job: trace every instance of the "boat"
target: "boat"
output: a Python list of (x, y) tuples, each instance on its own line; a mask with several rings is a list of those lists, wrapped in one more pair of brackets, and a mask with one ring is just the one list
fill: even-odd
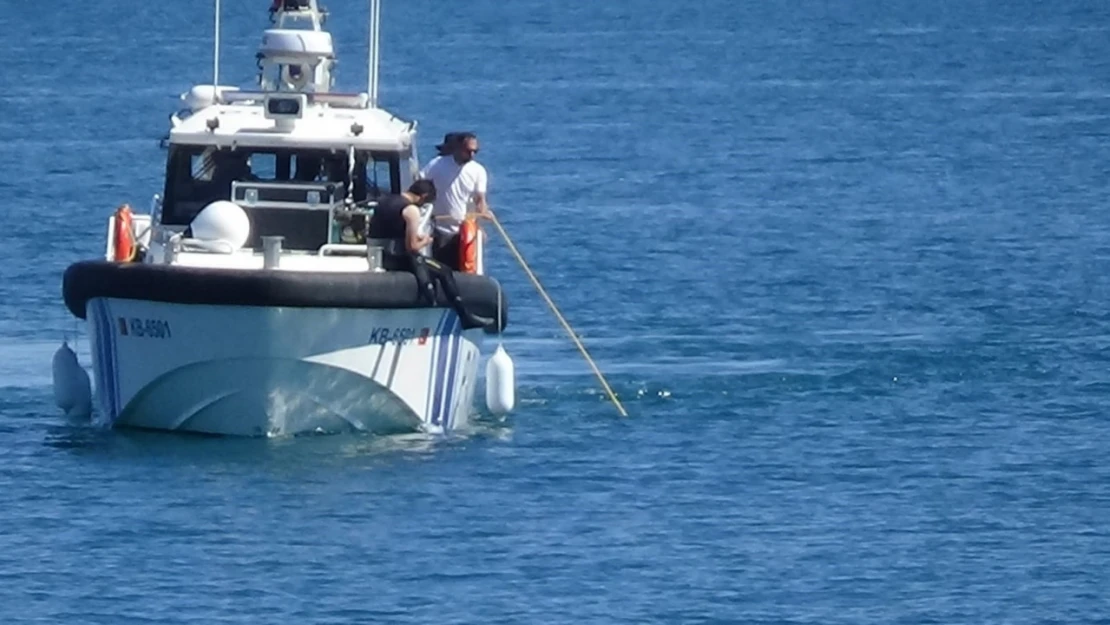
[[(386, 434), (416, 432), (446, 433), (467, 426), (473, 412), (483, 340), (506, 327), (508, 306), (499, 282), (485, 273), (484, 236), (473, 219), (464, 223), (460, 270), (454, 274), (465, 310), (489, 321), (481, 325), (459, 311), (439, 288), (433, 301), (423, 297), (414, 273), (387, 268), (385, 259), (397, 242), (366, 237), (378, 197), (404, 191), (418, 175), (417, 122), (394, 115), (378, 105), (379, 4), (372, 0), (370, 15), (370, 77), (365, 93), (334, 92), (336, 53), (318, 0), (275, 0), (257, 57), (260, 71), (257, 85), (250, 89), (219, 85), (219, 2), (216, 6), (216, 59), (212, 84), (198, 84), (182, 95), (183, 108), (170, 117), (163, 193), (155, 195), (147, 214), (123, 205), (109, 215), (104, 257), (70, 264), (63, 276), (63, 299), (71, 314), (86, 321), (95, 393), (87, 401), (101, 422), (111, 426), (238, 436), (277, 436), (346, 431)], [(55, 384), (70, 405), (82, 402), (75, 357), (55, 358)], [(490, 377), (501, 387), (486, 390), (498, 412), (512, 410), (511, 363)], [(486, 365), (506, 366), (502, 349)]]

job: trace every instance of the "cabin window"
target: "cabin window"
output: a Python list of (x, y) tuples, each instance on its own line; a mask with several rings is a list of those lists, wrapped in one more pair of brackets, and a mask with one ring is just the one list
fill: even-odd
[(230, 199), (232, 182), (255, 181), (273, 183), (335, 182), (341, 185), (344, 194), (353, 186), (353, 200), (360, 201), (402, 191), (400, 164), (408, 155), (396, 152), (360, 151), (355, 152), (354, 180), (352, 185), (347, 152), (342, 150), (325, 150), (237, 149), (179, 145), (170, 147), (167, 164), (162, 223), (170, 225), (188, 225), (198, 212), (213, 201)]
[(400, 192), (398, 185), (392, 184), (392, 162), (383, 160), (370, 160), (365, 165), (365, 175), (367, 182), (367, 199), (371, 199), (379, 197), (384, 194), (395, 193)]
[(277, 154), (269, 153), (254, 153), (249, 157), (248, 162), (251, 177), (259, 181), (266, 182), (274, 182), (288, 179), (287, 172), (283, 177), (279, 178), (278, 163), (279, 158)]
[(190, 155), (190, 168), (192, 180), (208, 182), (212, 180), (212, 175), (215, 169), (212, 155), (215, 150), (214, 148), (206, 150), (202, 153)]

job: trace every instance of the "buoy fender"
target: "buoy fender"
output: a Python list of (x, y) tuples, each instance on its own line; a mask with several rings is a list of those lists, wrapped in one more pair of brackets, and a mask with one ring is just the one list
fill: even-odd
[(511, 358), (504, 349), (502, 345), (498, 345), (496, 350), (487, 363), (486, 370), (486, 399), (487, 407), (493, 415), (502, 415), (511, 412), (515, 405), (515, 391), (514, 366)]
[(88, 374), (78, 361), (76, 355), (66, 342), (55, 352), (52, 363), (53, 383), (53, 391), (56, 404), (67, 416), (76, 417), (87, 417), (91, 415), (91, 403), (92, 399), (91, 384)]

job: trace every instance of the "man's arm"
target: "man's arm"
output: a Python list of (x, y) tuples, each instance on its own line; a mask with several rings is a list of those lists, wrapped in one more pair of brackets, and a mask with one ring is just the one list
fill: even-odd
[(420, 235), (420, 209), (414, 205), (409, 205), (403, 209), (402, 214), (404, 220), (406, 224), (406, 247), (408, 252), (413, 253), (418, 253), (429, 244), (433, 241), (432, 237)]
[(487, 195), (488, 177), (485, 168), (481, 167), (478, 171), (476, 178), (475, 190), (472, 196), (477, 213), (482, 216), (489, 216), (489, 210), (486, 195)]
[(483, 192), (475, 192), (473, 196), (477, 213), (484, 216), (489, 214), (489, 210), (486, 198), (486, 194)]

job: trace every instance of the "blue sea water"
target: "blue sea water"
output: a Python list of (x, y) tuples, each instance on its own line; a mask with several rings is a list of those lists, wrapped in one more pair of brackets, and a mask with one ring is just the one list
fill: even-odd
[[(0, 77), (0, 623), (1084, 623), (1110, 620), (1110, 218), (1110, 5), (1095, 1), (769, 2), (706, 0), (698, 3), (385, 0), (381, 88), (385, 107), (421, 123), (424, 156), (448, 129), (478, 131), (495, 209), (632, 414), (622, 418), (502, 244), (492, 246), (490, 264), (512, 298), (513, 318), (504, 340), (518, 367), (519, 410), (451, 438), (330, 436), (275, 440), (229, 440), (95, 429), (60, 417), (50, 391), (50, 356), (78, 327), (60, 302), (60, 276), (69, 262), (102, 254), (106, 217), (121, 201), (142, 207), (160, 189), (163, 153), (158, 146), (179, 93), (211, 78), (211, 7), (207, 3), (56, 0), (0, 10), (5, 53)], [(268, 3), (225, 0), (222, 82), (248, 85)], [(365, 84), (365, 2), (331, 1), (344, 88)]]

